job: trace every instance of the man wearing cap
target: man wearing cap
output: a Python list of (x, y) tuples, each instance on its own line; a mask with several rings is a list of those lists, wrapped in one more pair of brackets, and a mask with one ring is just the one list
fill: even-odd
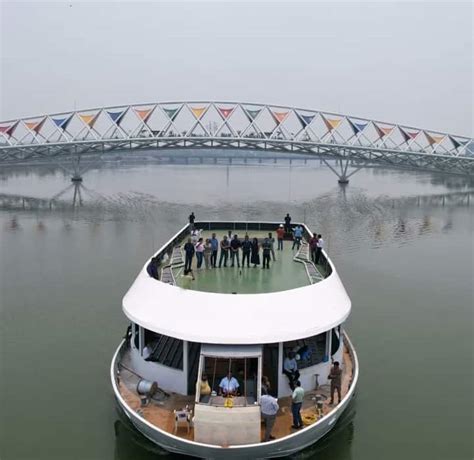
[(278, 229), (276, 231), (277, 236), (278, 246), (277, 250), (283, 250), (283, 241), (285, 232), (283, 224), (280, 224)]

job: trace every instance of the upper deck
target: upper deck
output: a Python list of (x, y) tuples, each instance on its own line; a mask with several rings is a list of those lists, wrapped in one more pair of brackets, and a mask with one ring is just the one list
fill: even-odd
[[(193, 258), (192, 266), (195, 279), (187, 287), (183, 274), (183, 264), (174, 264), (173, 273), (176, 284), (181, 287), (199, 291), (229, 294), (254, 294), (284, 291), (312, 284), (305, 267), (303, 260), (298, 258), (301, 254), (296, 248), (292, 249), (293, 241), (284, 241), (283, 250), (277, 250), (276, 234), (273, 230), (275, 260), (270, 260), (270, 270), (262, 270), (262, 254), (260, 249), (260, 264), (256, 267), (252, 264), (242, 264), (242, 253), (239, 254), (240, 267), (235, 263), (231, 268), (231, 260), (227, 261), (227, 267), (205, 269), (204, 262), (201, 269), (197, 269), (196, 257)], [(257, 238), (260, 245), (269, 232), (260, 230), (249, 230), (231, 234), (236, 235), (241, 241), (247, 233), (250, 239)], [(220, 241), (229, 231), (225, 229), (215, 229), (211, 231), (207, 230), (200, 231), (200, 236), (205, 240), (215, 234)], [(324, 269), (321, 265), (317, 270), (324, 273)], [(319, 280), (323, 279), (321, 274)]]
[[(149, 330), (175, 338), (203, 343), (234, 344), (270, 343), (308, 337), (328, 330), (342, 323), (350, 313), (351, 303), (332, 263), (324, 252), (317, 267), (309, 260), (308, 245), (310, 230), (302, 224), (304, 231), (304, 242), (300, 249), (292, 249), (292, 241), (285, 241), (283, 251), (278, 251), (275, 243), (276, 262), (270, 261), (270, 270), (263, 270), (259, 267), (230, 267), (230, 259), (225, 268), (195, 270), (196, 256), (193, 262), (195, 280), (183, 289), (184, 283), (190, 283), (182, 277), (184, 258), (182, 248), (190, 233), (190, 226), (186, 225), (163, 246), (154, 256), (158, 262), (158, 279), (151, 278), (147, 271), (148, 260), (123, 299), (124, 312), (130, 320)], [(195, 222), (195, 227), (201, 230), (201, 236), (205, 239), (215, 232), (220, 241), (225, 233), (237, 234), (241, 240), (246, 234), (261, 241), (271, 231), (276, 238), (275, 232), (281, 222), (201, 222)], [(301, 321), (288, 321), (289, 315), (296, 311)], [(268, 325), (271, 321), (272, 327), (269, 332)], [(231, 316), (221, 313), (232, 312)]]

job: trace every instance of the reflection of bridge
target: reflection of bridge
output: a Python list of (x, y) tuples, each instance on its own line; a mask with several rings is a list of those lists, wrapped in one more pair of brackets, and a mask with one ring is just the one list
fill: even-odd
[[(118, 213), (125, 204), (116, 201), (87, 188), (79, 181), (75, 181), (51, 198), (39, 198), (26, 195), (6, 194), (0, 194), (0, 210), (24, 211), (37, 210), (66, 210), (72, 208), (84, 207), (90, 209), (106, 209), (110, 212), (117, 211)], [(443, 194), (427, 195), (419, 195), (395, 198), (384, 197), (377, 201), (381, 204), (392, 208), (397, 207), (402, 207), (406, 208), (411, 207), (469, 207), (474, 197), (474, 190), (449, 192)], [(88, 196), (89, 200), (84, 200), (84, 195)], [(154, 204), (159, 205), (159, 200)]]
[[(75, 176), (79, 173), (78, 167), (81, 156), (120, 150), (185, 148), (196, 149), (208, 148), (264, 150), (292, 154), (307, 154), (320, 157), (344, 184), (360, 168), (371, 164), (470, 175), (474, 174), (474, 146), (472, 138), (334, 113), (280, 106), (274, 106), (251, 103), (197, 101), (193, 102), (173, 102), (107, 107), (30, 117), (0, 123), (0, 164), (43, 158), (73, 158), (75, 162)], [(328, 158), (339, 160), (337, 168), (327, 162)], [(356, 167), (349, 173), (349, 166)]]

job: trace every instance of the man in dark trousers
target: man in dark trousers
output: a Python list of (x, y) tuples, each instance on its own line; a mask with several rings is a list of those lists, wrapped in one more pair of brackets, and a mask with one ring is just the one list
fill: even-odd
[(225, 268), (227, 265), (228, 255), (230, 248), (229, 240), (228, 239), (226, 235), (224, 235), (224, 236), (220, 243), (220, 251), (219, 268), (221, 268), (222, 264), (223, 262)]
[(189, 222), (191, 229), (194, 229), (195, 216), (193, 211), (189, 216), (189, 218), (188, 216)]
[(290, 233), (291, 231), (291, 217), (288, 212), (284, 219), (285, 223), (285, 231), (286, 233)]
[(338, 400), (338, 405), (341, 401), (341, 396), (342, 374), (342, 369), (341, 369), (338, 361), (335, 361), (328, 377), (331, 381), (330, 387), (330, 391), (331, 399), (329, 404), (334, 404), (334, 394), (337, 390)]
[(242, 243), (242, 255), (243, 253), (242, 262), (242, 266), (245, 266), (245, 262), (247, 259), (247, 267), (249, 267), (250, 260), (250, 256), (252, 244), (250, 240), (248, 235), (245, 235), (244, 241)]
[(232, 267), (234, 267), (234, 262), (236, 258), (237, 264), (237, 265), (240, 269), (240, 257), (239, 250), (241, 246), (241, 242), (239, 239), (237, 234), (236, 233), (230, 243), (231, 268)]
[(262, 243), (263, 255), (263, 267), (261, 268), (265, 269), (265, 268), (269, 269), (270, 267), (269, 263), (270, 259), (272, 245), (269, 239), (270, 238), (265, 238), (263, 244)]
[(184, 271), (187, 272), (191, 269), (192, 261), (195, 251), (194, 244), (193, 246), (191, 238), (188, 238), (187, 242), (184, 246), (185, 256), (185, 262)]
[(317, 264), (318, 264), (321, 256), (322, 250), (324, 247), (324, 241), (320, 233), (317, 236), (318, 240), (317, 242), (317, 246), (314, 263)]

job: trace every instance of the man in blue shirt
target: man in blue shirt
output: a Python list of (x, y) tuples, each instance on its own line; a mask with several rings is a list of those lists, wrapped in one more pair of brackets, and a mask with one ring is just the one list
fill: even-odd
[(292, 248), (293, 250), (295, 247), (296, 246), (298, 250), (299, 250), (303, 234), (303, 229), (299, 224), (294, 230), (294, 240)]
[(232, 376), (232, 372), (229, 371), (226, 377), (222, 378), (222, 379), (219, 385), (220, 391), (223, 396), (225, 396), (236, 395), (239, 387), (239, 384), (237, 380)]
[(210, 261), (213, 268), (216, 268), (219, 243), (218, 239), (216, 237), (216, 233), (213, 233), (211, 239), (210, 239), (212, 254), (211, 252), (211, 257)]

